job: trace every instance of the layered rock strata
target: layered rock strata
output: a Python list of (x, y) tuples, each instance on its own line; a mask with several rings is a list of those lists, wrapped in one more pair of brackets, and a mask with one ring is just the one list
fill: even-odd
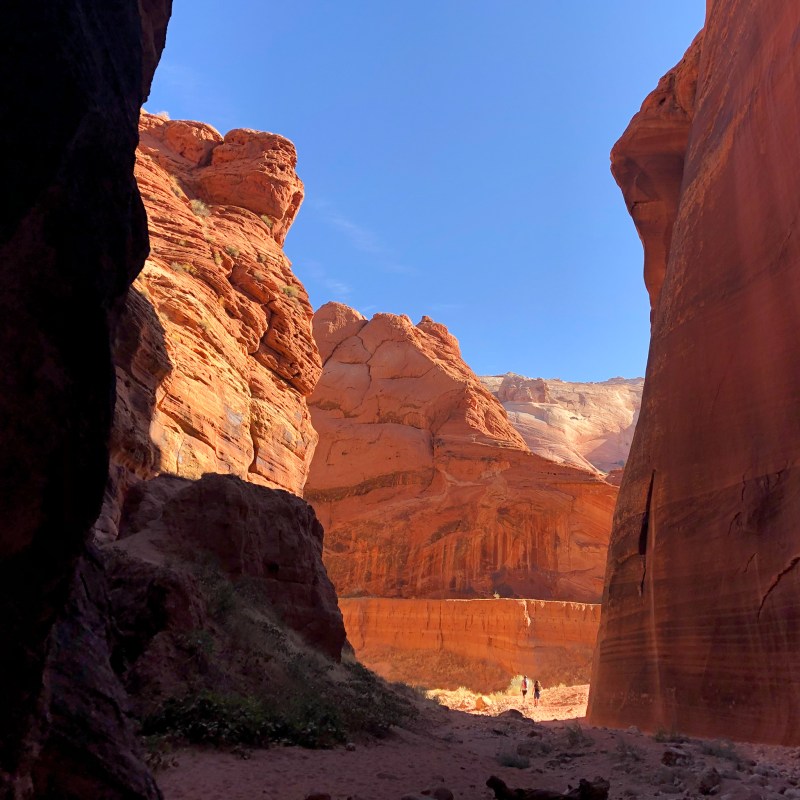
[(378, 313), (370, 322), (346, 306), (328, 303), (315, 314), (314, 331), (324, 363), (323, 374), (309, 402), (320, 441), (305, 491), (326, 531), (325, 563), (340, 596), (467, 598), (502, 596), (597, 602), (601, 592), (606, 544), (616, 492), (594, 472), (554, 463), (531, 453), (499, 404), (461, 359), (457, 341), (443, 327), (426, 317), (416, 326), (406, 317)]
[(483, 376), (480, 380), (502, 403), (512, 424), (521, 435), (531, 451), (548, 459), (587, 469), (596, 469), (607, 473), (625, 466), (640, 409), (643, 379), (614, 378), (604, 382), (590, 383), (575, 383), (555, 379), (527, 378), (511, 373), (500, 376)]
[(461, 686), (483, 693), (506, 690), (513, 675), (522, 674), (539, 678), (545, 685), (587, 683), (589, 678), (600, 615), (599, 605), (551, 601), (496, 599), (486, 600), (401, 600), (381, 598), (339, 600), (349, 639), (360, 661), (387, 679), (435, 688), (455, 689)]
[[(0, 106), (3, 135), (4, 208), (0, 220), (0, 361), (0, 472), (3, 489), (0, 506), (0, 793), (4, 797), (156, 797), (160, 794), (140, 759), (119, 703), (119, 688), (100, 648), (95, 652), (79, 651), (79, 657), (95, 659), (85, 672), (59, 660), (59, 627), (78, 605), (90, 604), (97, 582), (75, 578), (91, 567), (86, 557), (86, 538), (99, 510), (106, 482), (114, 387), (110, 343), (126, 290), (147, 255), (147, 223), (133, 175), (139, 109), (146, 96), (165, 39), (170, 0), (108, 4), (67, 0), (54, 4), (7, 3), (0, 35), (0, 64), (5, 75)], [(86, 729), (99, 720), (81, 720), (88, 710), (79, 703), (64, 706), (64, 682), (93, 702), (94, 713), (109, 724), (90, 744)]]
[(122, 500), (129, 486), (163, 472), (195, 479), (208, 472), (232, 474), (250, 482), (301, 494), (316, 440), (305, 401), (320, 373), (319, 359), (310, 330), (311, 310), (305, 290), (293, 274), (281, 246), (302, 200), (303, 186), (295, 172), (296, 154), (292, 143), (277, 135), (238, 128), (223, 136), (203, 123), (166, 120), (142, 113), (136, 173), (150, 221), (151, 253), (130, 294), (115, 349), (119, 394), (112, 438), (112, 479), (99, 529), (103, 539), (115, 538)]
[[(688, 733), (788, 744), (800, 744), (800, 535), (800, 471), (796, 466), (800, 435), (796, 405), (800, 392), (796, 335), (800, 322), (800, 242), (795, 232), (800, 206), (795, 180), (800, 171), (800, 117), (795, 103), (800, 57), (796, 42), (800, 8), (773, 0), (757, 4), (744, 0), (717, 0), (709, 4), (704, 34), (682, 64), (698, 63), (696, 98), (651, 95), (615, 149), (613, 161), (627, 165), (624, 173), (615, 168), (629, 207), (638, 208), (640, 187), (650, 187), (654, 197), (665, 194), (648, 164), (674, 164), (664, 183), (679, 188), (675, 219), (663, 208), (653, 229), (638, 226), (646, 247), (661, 248), (669, 233), (663, 285), (654, 297), (653, 329), (641, 412), (616, 511), (588, 716), (596, 724), (674, 729)], [(661, 111), (684, 107), (689, 141), (683, 152), (665, 139), (665, 158), (650, 133)], [(652, 151), (641, 168), (638, 153)]]

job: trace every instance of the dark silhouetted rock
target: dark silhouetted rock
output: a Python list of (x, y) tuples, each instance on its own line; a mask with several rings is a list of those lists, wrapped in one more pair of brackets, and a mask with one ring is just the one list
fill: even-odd
[(492, 775), (485, 784), (494, 791), (496, 800), (606, 800), (608, 796), (610, 785), (608, 781), (599, 777), (592, 781), (580, 779), (579, 786), (564, 793), (554, 791), (538, 789), (511, 789), (500, 779)]
[(206, 474), (198, 482), (171, 476), (161, 476), (137, 485), (129, 493), (121, 521), (119, 545), (132, 554), (171, 553), (180, 558), (197, 551), (210, 554), (224, 574), (235, 580), (243, 576), (257, 579), (275, 613), (286, 626), (298, 632), (308, 643), (335, 660), (340, 660), (345, 633), (334, 590), (322, 563), (322, 529), (312, 509), (305, 501), (285, 491), (269, 489), (245, 482), (231, 475)]
[[(99, 3), (82, 0), (36, 4), (15, 1), (4, 6), (0, 42), (0, 67), (6, 77), (0, 99), (0, 128), (2, 132), (3, 213), (0, 217), (0, 444), (0, 674), (0, 796), (26, 797), (33, 792), (32, 773), (38, 787), (57, 782), (59, 797), (154, 797), (158, 794), (141, 763), (133, 764), (128, 733), (107, 721), (109, 738), (102, 748), (82, 748), (83, 722), (69, 717), (83, 712), (82, 700), (72, 705), (49, 694), (48, 669), (59, 687), (52, 648), (53, 625), (69, 603), (88, 606), (89, 598), (69, 598), (88, 531), (98, 513), (107, 477), (108, 441), (115, 393), (110, 343), (122, 298), (146, 258), (148, 243), (145, 216), (133, 175), (139, 109), (147, 93), (164, 38), (171, 1)], [(99, 705), (113, 713), (113, 675), (94, 663), (89, 669), (63, 672), (65, 683), (75, 679), (75, 698), (94, 682)], [(102, 653), (83, 652), (83, 659), (102, 658)], [(115, 779), (127, 769), (127, 787)], [(81, 781), (95, 781), (88, 793)]]

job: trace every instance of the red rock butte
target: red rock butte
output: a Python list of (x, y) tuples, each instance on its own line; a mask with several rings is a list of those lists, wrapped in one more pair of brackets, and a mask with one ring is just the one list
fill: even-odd
[(609, 555), (601, 625), (588, 711), (593, 724), (673, 729), (688, 733), (785, 744), (800, 744), (800, 474), (796, 465), (800, 436), (797, 330), (800, 324), (800, 239), (795, 235), (800, 208), (797, 179), (800, 174), (800, 115), (797, 100), (799, 6), (775, 1), (716, 0), (708, 5), (705, 29), (680, 64), (659, 83), (612, 152), (613, 169), (645, 245), (645, 276), (652, 302), (652, 335), (641, 414), (620, 492)]
[(416, 326), (406, 317), (378, 313), (369, 321), (345, 306), (329, 302), (314, 316), (314, 331), (324, 363), (323, 374), (309, 402), (320, 440), (305, 490), (326, 531), (325, 561), (339, 595), (432, 598), (510, 596), (597, 602), (601, 593), (606, 544), (616, 492), (594, 472), (554, 463), (531, 453), (501, 406), (461, 359), (457, 341), (440, 325), (426, 317)]
[[(369, 320), (345, 306), (329, 302), (314, 316), (314, 332), (324, 364), (322, 376), (308, 403), (320, 438), (304, 495), (312, 503), (326, 531), (324, 559), (346, 617), (352, 621), (359, 607), (361, 654), (386, 643), (376, 633), (387, 620), (363, 622), (364, 609), (395, 616), (390, 602), (361, 606), (350, 599), (363, 597), (403, 599), (401, 620), (414, 621), (405, 645), (414, 650), (413, 635), (425, 601), (502, 597), (597, 602), (601, 592), (607, 540), (617, 490), (602, 480), (597, 471), (552, 462), (532, 453), (500, 404), (462, 360), (457, 341), (443, 326), (426, 317), (416, 326), (406, 317), (380, 313)], [(449, 652), (465, 659), (475, 659), (475, 646), (457, 645)], [(488, 674), (492, 665), (481, 665), (473, 674)], [(477, 627), (464, 641), (480, 636)], [(588, 677), (585, 653), (583, 681)]]

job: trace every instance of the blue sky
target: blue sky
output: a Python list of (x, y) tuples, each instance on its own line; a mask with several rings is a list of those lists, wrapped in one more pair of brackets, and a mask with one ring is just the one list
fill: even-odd
[(575, 380), (644, 375), (649, 332), (649, 311), (643, 283), (641, 246), (609, 169), (609, 150), (660, 76), (678, 60), (704, 22), (704, 0), (483, 0), (293, 0), (286, 2), (179, 0), (175, 5), (165, 50), (146, 108), (212, 124), (223, 133), (240, 126), (281, 133), (295, 143), (307, 196), (284, 247), (315, 308), (331, 299), (349, 304), (368, 316), (380, 311), (407, 314), (416, 323), (424, 313), (443, 323), (459, 338), (465, 360), (478, 374), (518, 373)]

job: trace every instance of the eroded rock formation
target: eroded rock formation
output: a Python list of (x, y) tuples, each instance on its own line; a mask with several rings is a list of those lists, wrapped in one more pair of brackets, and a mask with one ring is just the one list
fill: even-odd
[(196, 562), (198, 552), (212, 558), (214, 566), (234, 582), (244, 578), (256, 580), (258, 589), (283, 624), (299, 633), (310, 645), (337, 661), (340, 657), (345, 634), (335, 592), (322, 564), (323, 531), (310, 506), (301, 499), (287, 492), (251, 485), (231, 475), (208, 474), (195, 481), (164, 475), (137, 485), (128, 495), (117, 547), (130, 555), (152, 563)]
[(629, 127), (611, 151), (612, 172), (623, 193), (628, 208), (643, 244), (644, 252), (644, 279), (651, 303), (651, 319), (664, 281), (674, 226), (678, 211), (687, 145), (693, 118), (702, 38), (701, 33), (692, 44), (681, 61), (660, 80), (657, 87), (646, 99)]
[(743, 0), (717, 0), (709, 5), (704, 33), (683, 63), (699, 63), (696, 99), (688, 116), (688, 142), (683, 155), (667, 141), (664, 162), (657, 146), (645, 165), (627, 154), (651, 149), (649, 113), (637, 115), (615, 151), (615, 162), (626, 162), (624, 174), (615, 169), (630, 207), (637, 200), (630, 187), (653, 182), (647, 163), (673, 163), (669, 186), (680, 186), (674, 226), (666, 213), (657, 229), (639, 226), (646, 247), (662, 248), (665, 232), (670, 243), (661, 292), (655, 293), (652, 335), (641, 414), (617, 504), (589, 710), (591, 722), (783, 743), (800, 743), (800, 534), (800, 472), (796, 466), (800, 432), (796, 406), (800, 391), (796, 334), (800, 323), (800, 240), (797, 236), (800, 117), (796, 100), (800, 53), (796, 45), (800, 8), (773, 0), (757, 4)]
[(316, 440), (305, 401), (321, 369), (310, 326), (312, 312), (305, 292), (280, 247), (303, 198), (302, 184), (295, 173), (296, 157), (293, 145), (281, 136), (249, 130), (233, 130), (224, 137), (203, 123), (166, 120), (142, 113), (136, 173), (149, 216), (151, 253), (130, 295), (115, 351), (120, 390), (112, 439), (112, 479), (99, 531), (108, 540), (115, 537), (121, 501), (130, 484), (163, 472), (196, 479), (205, 472), (229, 473), (254, 483), (301, 493)]
[(314, 315), (314, 331), (324, 363), (323, 375), (309, 402), (320, 441), (305, 491), (326, 531), (325, 563), (340, 596), (372, 596), (436, 598), (508, 596), (597, 602), (601, 590), (606, 543), (616, 491), (595, 473), (553, 462), (531, 453), (499, 404), (461, 359), (457, 341), (443, 327), (426, 317), (416, 326), (406, 317), (378, 313), (370, 322), (344, 305), (327, 304)]
[[(0, 103), (4, 208), (0, 220), (0, 267), (3, 289), (0, 295), (0, 474), (3, 478), (0, 505), (0, 794), (4, 797), (158, 797), (158, 789), (139, 758), (119, 702), (119, 688), (100, 648), (91, 654), (82, 694), (71, 657), (87, 659), (86, 640), (60, 633), (76, 607), (90, 606), (95, 589), (102, 595), (102, 583), (75, 577), (91, 570), (84, 543), (100, 507), (106, 479), (115, 383), (109, 347), (123, 296), (147, 255), (147, 224), (133, 175), (139, 107), (145, 98), (165, 39), (170, 0), (108, 4), (70, 0), (54, 4), (8, 3), (0, 33), (0, 64), (5, 75)], [(85, 718), (88, 699), (102, 720)], [(84, 623), (96, 632), (90, 607)], [(72, 695), (64, 695), (64, 683), (72, 685)]]
[(588, 683), (600, 615), (599, 605), (551, 601), (498, 599), (484, 600), (402, 600), (382, 598), (351, 598), (339, 600), (349, 639), (359, 660), (385, 678), (433, 688), (455, 689), (461, 686), (484, 693), (505, 690), (514, 674), (536, 675), (545, 685)]
[(574, 383), (555, 379), (527, 378), (511, 373), (501, 376), (486, 376), (479, 379), (502, 403), (512, 424), (521, 435), (532, 452), (551, 460), (587, 469), (597, 469), (607, 472), (623, 467), (627, 459), (640, 408), (643, 379), (614, 378), (604, 382), (590, 383)]

